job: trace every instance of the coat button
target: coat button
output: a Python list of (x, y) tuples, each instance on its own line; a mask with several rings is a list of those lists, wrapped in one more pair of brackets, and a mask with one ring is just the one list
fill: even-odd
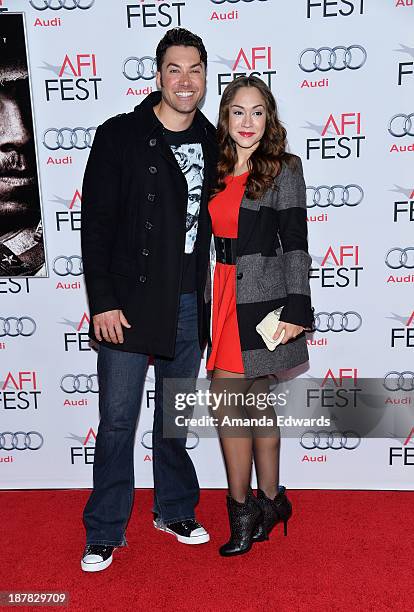
[(155, 200), (155, 196), (156, 198), (155, 194), (154, 194), (151, 193), (147, 195), (147, 200), (150, 202), (154, 202)]
[(139, 281), (142, 283), (145, 283), (147, 279), (148, 278), (144, 275), (140, 275), (139, 277)]
[(157, 142), (157, 139), (155, 138), (153, 138), (149, 140), (149, 146), (152, 147), (156, 146)]
[(144, 256), (148, 256), (149, 254), (149, 250), (145, 248), (143, 250), (142, 248), (141, 254)]
[(243, 278), (243, 273), (241, 272), (237, 274), (237, 279), (240, 280)]
[(153, 225), (151, 222), (147, 221), (145, 223), (145, 229), (150, 230), (152, 229)]
[(149, 168), (149, 172), (154, 175), (157, 174), (158, 171), (156, 167), (154, 166), (150, 166)]

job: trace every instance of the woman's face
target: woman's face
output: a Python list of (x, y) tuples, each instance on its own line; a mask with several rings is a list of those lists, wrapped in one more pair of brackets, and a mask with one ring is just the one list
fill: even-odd
[(250, 150), (252, 152), (256, 149), (264, 133), (266, 125), (266, 116), (265, 101), (259, 90), (255, 87), (243, 87), (238, 89), (229, 107), (229, 134), (239, 148)]

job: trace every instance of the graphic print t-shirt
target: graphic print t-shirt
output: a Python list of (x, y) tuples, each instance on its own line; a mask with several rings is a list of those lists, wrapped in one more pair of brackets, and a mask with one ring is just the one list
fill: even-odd
[(189, 293), (196, 290), (196, 244), (198, 224), (204, 175), (204, 161), (200, 135), (194, 124), (189, 129), (179, 132), (173, 132), (164, 128), (164, 136), (174, 155), (181, 170), (186, 178), (188, 189), (188, 195), (186, 219), (186, 231), (183, 272), (181, 293)]

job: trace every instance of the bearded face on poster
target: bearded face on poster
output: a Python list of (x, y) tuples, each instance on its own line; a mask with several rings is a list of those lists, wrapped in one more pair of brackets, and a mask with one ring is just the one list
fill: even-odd
[(3, 14), (0, 19), (0, 276), (46, 276), (38, 176), (33, 129), (33, 122), (23, 18), (21, 14)]

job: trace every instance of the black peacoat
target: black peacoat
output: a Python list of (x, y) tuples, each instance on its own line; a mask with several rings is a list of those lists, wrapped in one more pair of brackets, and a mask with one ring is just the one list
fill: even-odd
[[(187, 201), (187, 183), (170, 148), (163, 137), (162, 128), (152, 109), (161, 99), (160, 92), (153, 92), (133, 112), (114, 116), (98, 127), (85, 171), (82, 195), (82, 222), (81, 237), (83, 264), (91, 316), (90, 337), (95, 339), (92, 322), (92, 315), (121, 308), (132, 327), (124, 330), (124, 344), (101, 343), (116, 349), (170, 358), (174, 357), (184, 253)], [(208, 267), (208, 256), (211, 233), (211, 225), (207, 208), (209, 194), (216, 168), (217, 148), (214, 127), (198, 109), (195, 118), (201, 134), (205, 168), (196, 244), (197, 254), (197, 282), (199, 343), (203, 348), (207, 335), (207, 330), (203, 295)]]

